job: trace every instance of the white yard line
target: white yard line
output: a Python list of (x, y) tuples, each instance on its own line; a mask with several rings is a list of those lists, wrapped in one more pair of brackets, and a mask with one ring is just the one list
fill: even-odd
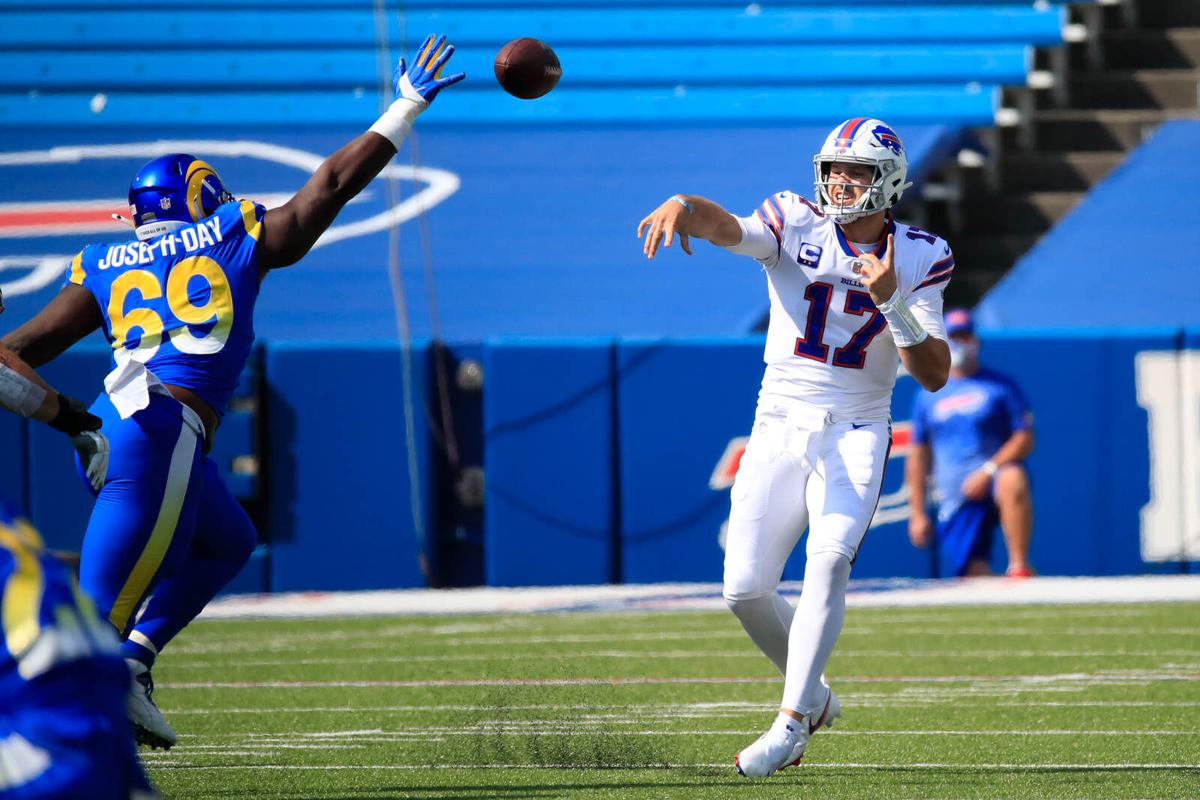
[[(300, 689), (333, 687), (344, 688), (401, 688), (456, 687), (667, 685), (773, 684), (779, 682), (779, 676), (731, 676), (727, 677), (669, 677), (543, 678), (387, 680), (227, 681), (161, 682), (160, 688), (185, 689)], [(839, 683), (872, 684), (1011, 683), (1032, 684), (1052, 684), (1058, 682), (1090, 684), (1137, 684), (1156, 681), (1200, 681), (1200, 673), (1162, 670), (1121, 670), (1101, 673), (1073, 673), (1050, 675), (948, 675), (926, 676), (839, 676), (834, 679)]]
[[(487, 654), (475, 653), (450, 653), (431, 655), (372, 656), (369, 663), (414, 663), (570, 660), (584, 658), (641, 659), (762, 659), (759, 650), (714, 651), (684, 650), (662, 651), (649, 650), (643, 651), (581, 650), (570, 652), (540, 652)], [(836, 652), (842, 658), (928, 659), (932, 657), (957, 658), (1114, 658), (1200, 657), (1200, 648), (1193, 650), (1133, 651), (1105, 650), (923, 650), (919, 652), (890, 650), (857, 650), (849, 648)], [(363, 666), (362, 657), (318, 657), (263, 659), (238, 659), (237, 668), (262, 667), (336, 665)], [(193, 659), (181, 659), (172, 663), (171, 671), (201, 669), (208, 670), (226, 663), (224, 659), (209, 661)]]
[[(364, 633), (361, 640), (339, 631), (309, 633), (302, 637), (284, 638), (267, 637), (262, 639), (242, 638), (219, 642), (187, 643), (172, 647), (171, 653), (186, 654), (279, 651), (294, 651), (300, 646), (338, 642), (338, 649), (348, 651), (396, 650), (425, 644), (419, 636), (391, 638), (386, 632)], [(732, 628), (724, 631), (695, 631), (663, 630), (658, 631), (592, 634), (571, 634), (458, 638), (443, 639), (436, 642), (436, 647), (505, 647), (544, 644), (577, 644), (642, 641), (682, 641), (727, 640), (741, 643), (747, 641), (744, 631)], [(1001, 627), (993, 628), (972, 626), (922, 630), (921, 635), (949, 639), (976, 636), (992, 639), (999, 637), (1027, 639), (1048, 636), (1110, 636), (1136, 640), (1150, 636), (1196, 636), (1197, 628), (1179, 627), (1146, 629), (1142, 627), (1067, 627), (1052, 629), (1021, 627)], [(894, 635), (896, 628), (846, 626), (842, 634), (844, 640), (860, 636)], [(1181, 652), (1185, 655), (1200, 655), (1199, 649)]]
[[(552, 704), (491, 706), (481, 705), (415, 705), (284, 707), (240, 708), (167, 708), (170, 716), (313, 714), (345, 713), (352, 714), (375, 713), (420, 713), (439, 712), (495, 714), (499, 712), (569, 710), (594, 716), (593, 711), (606, 709), (648, 716), (669, 716), (695, 718), (746, 713), (760, 713), (773, 707), (773, 703), (747, 701), (727, 704), (712, 704), (726, 707), (681, 706), (676, 704), (611, 705)], [(842, 706), (849, 708), (901, 707), (927, 707), (950, 703), (957, 707), (996, 708), (996, 702), (964, 701), (961, 693), (938, 699), (912, 698), (890, 695), (888, 700), (862, 702), (852, 698), (842, 700)], [(1129, 708), (1200, 708), (1200, 701), (1047, 701), (1021, 700), (1021, 707), (1057, 708), (1100, 707)], [(621, 715), (611, 714), (615, 719)]]
[[(502, 589), (494, 588), (257, 595), (227, 597), (210, 604), (203, 616), (208, 619), (302, 617), (338, 617), (408, 614), (419, 615), (450, 615), (557, 611), (652, 610), (726, 610), (719, 583), (701, 584), (664, 584)], [(854, 607), (928, 607), (978, 605), (1173, 602), (1200, 602), (1200, 576), (1173, 575), (1099, 578), (1039, 578), (1017, 581), (1002, 578), (963, 580), (913, 580), (909, 579), (852, 581), (847, 602)], [(789, 582), (781, 588), (794, 597), (801, 585)]]
[[(428, 770), (433, 769), (444, 770), (508, 769), (541, 770), (545, 769), (578, 771), (597, 770), (652, 770), (706, 768), (733, 769), (732, 762), (649, 765), (621, 765), (591, 766), (578, 764), (446, 764), (324, 765), (262, 764), (232, 765), (161, 761), (155, 759), (154, 769), (223, 770)], [(1046, 771), (1128, 771), (1157, 770), (1200, 770), (1200, 764), (1176, 763), (1130, 763), (1108, 764), (1060, 763), (1053, 764), (957, 763), (917, 763), (809, 762), (805, 761), (803, 770), (818, 768), (883, 770), (947, 770), (1035, 772)]]

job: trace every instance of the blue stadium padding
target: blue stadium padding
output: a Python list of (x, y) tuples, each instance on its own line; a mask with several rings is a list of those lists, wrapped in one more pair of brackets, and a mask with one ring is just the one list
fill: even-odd
[(608, 339), (572, 340), (490, 340), (484, 346), (485, 509), (485, 574), (488, 585), (499, 586), (607, 583), (613, 578), (614, 514), (613, 345)]
[[(420, 564), (428, 559), (427, 545), (419, 539), (413, 500), (417, 498), (420, 527), (429, 533), (430, 453), (429, 433), (422, 404), (427, 392), (428, 341), (417, 341), (412, 346), (413, 431), (415, 450), (407, 445), (401, 351), (396, 344), (386, 342), (348, 346), (321, 344), (269, 344), (265, 351), (267, 381), (268, 537), (271, 546), (270, 585), (273, 591), (368, 589), (424, 586), (426, 581)], [(415, 491), (409, 459), (415, 462)]]
[[(1159, 566), (1142, 563), (1139, 549), (1139, 511), (1149, 497), (1149, 454), (1145, 411), (1138, 407), (1133, 373), (1134, 355), (1141, 350), (1175, 350), (1178, 335), (1172, 330), (1123, 333), (1117, 331), (1087, 332), (1006, 333), (982, 330), (982, 361), (1014, 378), (1029, 397), (1035, 416), (1035, 450), (1028, 463), (1032, 480), (1035, 518), (1030, 558), (1041, 574), (1076, 575), (1134, 574), (1161, 570)], [(1001, 571), (1005, 564), (1000, 543), (992, 567)]]
[[(596, 89), (567, 87), (532, 103), (514, 98), (497, 89), (447, 93), (427, 120), (422, 118), (422, 128), (456, 125), (480, 126), (503, 123), (545, 124), (564, 123), (610, 124), (635, 123), (672, 124), (714, 122), (817, 124), (825, 120), (867, 115), (885, 119), (894, 124), (950, 124), (962, 126), (992, 126), (999, 99), (999, 87), (986, 85), (964, 88), (916, 84), (888, 88), (875, 86), (734, 89), (717, 87), (698, 87), (677, 91), (667, 87)], [(0, 126), (121, 126), (152, 120), (161, 125), (265, 125), (269, 124), (348, 125), (375, 117), (380, 103), (375, 91), (347, 90), (337, 91), (271, 92), (193, 92), (186, 95), (126, 92), (109, 92), (101, 112), (92, 111), (96, 93), (0, 93)]]
[(26, 421), (16, 415), (0, 411), (0, 494), (23, 510), (28, 504), (27, 459), (28, 461), (27, 428)]
[[(582, 8), (513, 10), (457, 9), (448, 12), (422, 11), (386, 15), (389, 39), (397, 50), (415, 46), (428, 30), (445, 34), (456, 44), (499, 45), (522, 36), (538, 37), (557, 46), (590, 42), (634, 43), (695, 42), (788, 42), (859, 43), (884, 38), (896, 42), (1016, 42), (1046, 45), (1061, 43), (1066, 10), (1053, 6), (1040, 8), (1028, 5), (960, 7), (898, 5), (862, 8), (762, 8), (752, 14), (741, 8), (641, 9), (610, 10)], [(369, 10), (250, 10), (241, 8), (210, 11), (157, 9), (153, 40), (157, 46), (225, 46), (270, 47), (305, 45), (328, 46), (375, 46), (376, 18)], [(0, 31), (0, 47), (29, 49), (56, 46), (67, 48), (140, 47), (146, 43), (144, 11), (124, 9), (83, 15), (75, 11), (9, 12)], [(405, 42), (401, 37), (401, 27), (413, 40)]]
[[(1179, 157), (1180, 152), (1189, 152), (1200, 139), (1200, 120), (1166, 122), (1102, 182), (1092, 189), (987, 295), (978, 307), (978, 320), (994, 327), (1122, 327), (1142, 325), (1184, 325), (1200, 323), (1200, 282), (1181, 278), (1178, 254), (1190, 254), (1200, 233), (1200, 200), (1194, 192), (1176, 190), (1166, 208), (1147, 207), (1147, 187), (1188, 187), (1200, 183), (1200, 160)], [(1086, 301), (1065, 301), (1064, 287), (1086, 287)]]
[[(768, 307), (765, 285), (758, 265), (700, 241), (689, 258), (673, 247), (648, 264), (634, 235), (637, 222), (673, 192), (703, 193), (737, 214), (750, 214), (767, 195), (785, 188), (812, 196), (812, 155), (839, 118), (831, 117), (819, 125), (590, 130), (551, 128), (427, 131), (419, 137), (419, 165), (450, 173), (458, 188), (428, 211), (426, 228), (413, 218), (399, 226), (401, 272), (413, 335), (432, 336), (434, 326), (425, 286), (427, 267), (436, 283), (442, 339), (478, 342), (491, 335), (728, 335), (750, 332)], [(30, 151), (27, 167), (0, 158), (0, 202), (14, 210), (19, 203), (110, 200), (112, 211), (123, 211), (128, 180), (143, 163), (168, 148), (191, 150), (214, 165), (238, 197), (290, 196), (310, 174), (295, 164), (316, 164), (362, 131), (362, 126), (298, 133), (271, 128), (200, 128), (24, 132), (0, 131), (5, 150)], [(388, 273), (388, 233), (383, 227), (313, 250), (299, 264), (265, 279), (256, 309), (256, 332), (266, 341), (391, 339), (396, 333), (396, 316)], [(94, 232), (50, 231), (51, 235), (0, 238), (0, 257), (62, 255), (62, 269), (85, 243), (128, 239), (128, 231), (102, 215)], [(899, 125), (915, 181), (954, 153), (961, 134), (952, 127)], [(20, 325), (56, 293), (62, 273), (52, 270), (47, 286), (31, 294), (5, 294), (4, 330)], [(387, 185), (380, 179), (344, 209), (336, 224), (363, 223), (386, 212)], [(429, 183), (402, 178), (399, 189), (405, 198)], [(408, 145), (393, 163), (408, 170), (414, 158)], [(4, 280), (22, 278), (20, 269), (9, 268)], [(96, 150), (72, 151), (69, 146), (91, 144)], [(425, 234), (432, 259), (426, 264)]]
[(753, 423), (757, 392), (763, 370), (761, 337), (739, 337), (730, 339), (664, 340), (626, 339), (618, 343), (618, 399), (621, 524), (621, 573), (623, 582), (688, 581), (721, 581), (723, 557), (719, 536), (729, 513), (729, 488), (710, 489), (709, 479), (732, 438), (748, 435)]
[[(632, 47), (563, 46), (555, 49), (565, 69), (559, 88), (581, 85), (738, 84), (752, 79), (772, 86), (854, 82), (881, 85), (921, 83), (1024, 83), (1032, 52), (1024, 43), (987, 44), (884, 45), (866, 50), (858, 46), (796, 45), (667, 46), (660, 45)], [(202, 59), (178, 59), (178, 52), (166, 50), (134, 51), (116, 59), (111, 52), (28, 51), (0, 53), (0, 88), (19, 91), (74, 88), (91, 93), (129, 87), (142, 91), (155, 88), (236, 89), (279, 87), (294, 89), (339, 87), (373, 89), (378, 85), (378, 55), (372, 47), (210, 53)], [(472, 78), (461, 89), (495, 90), (492, 78), (495, 48), (465, 47), (457, 49), (452, 65)], [(168, 72), (159, 67), (168, 60), (176, 65)]]
[[(74, 451), (67, 437), (43, 424), (36, 423), (29, 425), (29, 513), (51, 548), (79, 551), (94, 499), (82, 482), (76, 468)], [(111, 348), (80, 344), (37, 370), (52, 387), (90, 405), (103, 388), (103, 378), (111, 369)]]

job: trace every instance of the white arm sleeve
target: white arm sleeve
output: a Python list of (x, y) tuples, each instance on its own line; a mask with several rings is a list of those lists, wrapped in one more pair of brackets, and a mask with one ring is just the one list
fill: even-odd
[(750, 256), (769, 266), (777, 262), (780, 254), (780, 242), (772, 230), (758, 217), (753, 215), (748, 217), (740, 217), (734, 216), (742, 232), (742, 238), (740, 243), (724, 248), (729, 251), (737, 254)]
[(909, 309), (920, 325), (931, 336), (948, 342), (943, 315), (943, 291), (941, 286), (933, 286), (916, 292), (908, 298)]

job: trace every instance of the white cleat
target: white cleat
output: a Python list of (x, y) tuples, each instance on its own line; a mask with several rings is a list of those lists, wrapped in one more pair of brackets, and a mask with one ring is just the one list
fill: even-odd
[(813, 722), (810, 714), (801, 721), (780, 715), (770, 729), (751, 745), (736, 755), (734, 762), (740, 775), (747, 777), (768, 777), (789, 766), (798, 766), (803, 756), (809, 739), (820, 727), (832, 727), (833, 720), (841, 715), (840, 703), (831, 689), (828, 698), (820, 715)]
[(126, 705), (127, 713), (133, 728), (137, 744), (157, 748), (170, 749), (177, 741), (177, 734), (163, 716), (152, 699), (154, 687), (149, 668), (136, 659), (126, 659), (132, 678)]

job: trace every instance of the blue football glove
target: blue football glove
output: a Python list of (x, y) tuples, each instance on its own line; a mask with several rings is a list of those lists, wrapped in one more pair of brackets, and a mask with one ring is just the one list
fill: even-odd
[(467, 76), (462, 71), (442, 78), (441, 72), (455, 51), (454, 46), (447, 44), (445, 36), (436, 37), (431, 33), (418, 48), (416, 59), (410, 71), (403, 56), (399, 61), (395, 73), (395, 89), (398, 96), (423, 104), (431, 103), (441, 90), (462, 80)]

